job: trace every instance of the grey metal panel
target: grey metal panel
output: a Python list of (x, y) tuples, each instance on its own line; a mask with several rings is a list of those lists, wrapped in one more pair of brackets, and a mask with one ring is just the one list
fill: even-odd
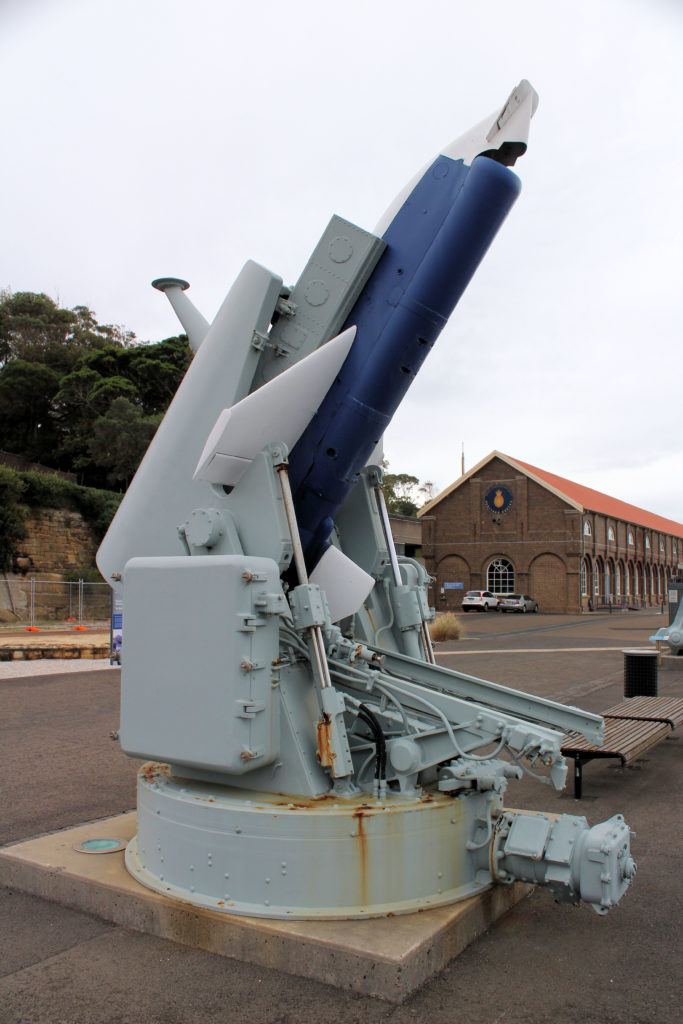
[(279, 752), (279, 696), (271, 681), (272, 664), (279, 654), (279, 606), (287, 609), (275, 562), (254, 556), (196, 556), (132, 559), (125, 569), (126, 636), (122, 670), (121, 745), (128, 754), (216, 772), (242, 774), (272, 762)]
[(337, 334), (349, 314), (386, 247), (383, 241), (370, 233), (335, 215), (329, 223), (288, 299), (288, 305), (296, 308), (293, 316), (281, 315), (270, 331), (253, 383), (252, 389), (271, 379)]
[[(187, 552), (176, 530), (196, 507), (226, 507), (226, 497), (205, 482), (193, 480), (193, 474), (207, 438), (221, 411), (243, 396), (245, 375), (250, 380), (259, 355), (249, 344), (254, 329), (267, 329), (282, 284), (281, 279), (250, 260), (239, 275), (192, 362), (150, 446), (98, 551), (97, 564), (106, 580), (121, 574), (127, 561), (136, 556), (180, 555)], [(114, 589), (121, 589), (116, 579)]]

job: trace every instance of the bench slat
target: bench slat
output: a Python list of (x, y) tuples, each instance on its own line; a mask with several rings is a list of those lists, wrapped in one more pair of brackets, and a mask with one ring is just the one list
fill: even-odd
[(636, 760), (667, 737), (671, 731), (671, 726), (668, 721), (656, 721), (631, 718), (627, 719), (604, 717), (605, 732), (603, 743), (598, 745), (589, 742), (578, 733), (572, 732), (565, 734), (560, 748), (564, 755), (574, 759), (574, 773), (575, 797), (580, 800), (582, 793), (582, 771), (584, 763), (596, 758), (618, 757), (624, 765)]
[(602, 712), (603, 717), (667, 722), (673, 730), (683, 724), (683, 699), (672, 697), (653, 697), (643, 696), (631, 698)]
[(633, 719), (606, 718), (603, 744), (597, 745), (588, 741), (578, 733), (567, 733), (563, 739), (561, 749), (564, 754), (571, 756), (575, 753), (589, 753), (595, 756), (620, 756), (628, 760), (633, 759), (643, 745), (654, 745), (670, 733), (670, 727), (666, 722), (662, 722)]

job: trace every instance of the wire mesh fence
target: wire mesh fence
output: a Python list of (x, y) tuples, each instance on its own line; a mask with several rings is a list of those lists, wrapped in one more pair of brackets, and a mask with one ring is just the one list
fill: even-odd
[(66, 628), (86, 623), (108, 623), (111, 615), (111, 588), (107, 583), (99, 582), (46, 580), (34, 577), (18, 579), (3, 577), (0, 583), (0, 626), (30, 626), (49, 625), (54, 628), (62, 625)]

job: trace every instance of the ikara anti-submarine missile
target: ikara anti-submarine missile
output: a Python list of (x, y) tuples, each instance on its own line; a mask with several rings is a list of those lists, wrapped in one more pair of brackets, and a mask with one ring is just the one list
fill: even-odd
[[(316, 412), (294, 444), (290, 456), (290, 478), (299, 530), (309, 572), (313, 572), (328, 552), (334, 518), (376, 448), (388, 424), (521, 190), (520, 180), (509, 168), (526, 149), (530, 120), (537, 106), (537, 95), (527, 81), (519, 83), (501, 113), (481, 123), (444, 150), (402, 192), (377, 227), (387, 248), (344, 324), (347, 331), (356, 330), (350, 349)], [(283, 439), (282, 409), (288, 405), (296, 409), (305, 398), (296, 379), (307, 361), (319, 358), (319, 350), (284, 374), (278, 383), (289, 395), (273, 407), (280, 412), (280, 422), (273, 417), (263, 426), (263, 403), (256, 393), (240, 402), (240, 441), (246, 435)], [(233, 482), (219, 471), (219, 463), (244, 448), (237, 439), (227, 410), (212, 432), (200, 460), (197, 477), (219, 483)]]

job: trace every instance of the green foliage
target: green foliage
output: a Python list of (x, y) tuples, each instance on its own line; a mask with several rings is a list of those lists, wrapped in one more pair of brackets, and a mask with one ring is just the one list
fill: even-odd
[(7, 364), (0, 373), (0, 435), (2, 448), (21, 454), (28, 461), (41, 461), (52, 458), (56, 441), (55, 424), (51, 417), (51, 411), (59, 386), (59, 375), (52, 367), (18, 358)]
[(96, 567), (81, 567), (64, 574), (63, 578), (65, 582), (69, 582), (76, 583), (82, 580), (86, 583), (100, 583), (104, 582), (103, 578), (99, 571)]
[(23, 487), (22, 502), (32, 508), (46, 508), (65, 509), (79, 512), (100, 538), (104, 535), (121, 501), (122, 495), (103, 490), (81, 486), (54, 474), (31, 472), (20, 473), (9, 470), (4, 470), (18, 477)]
[(161, 420), (161, 415), (145, 416), (141, 409), (133, 404), (124, 397), (120, 396), (114, 399), (106, 413), (95, 420), (92, 425), (92, 433), (88, 443), (88, 449), (93, 460), (108, 471), (107, 478), (113, 484), (123, 480), (127, 485), (135, 472)]
[(184, 335), (153, 344), (133, 344), (135, 336), (119, 327), (99, 324), (92, 310), (81, 305), (65, 311), (46, 295), (26, 292), (0, 295), (0, 446), (24, 459), (77, 474), (80, 483), (100, 489), (110, 487), (118, 489), (126, 488), (161, 418), (174, 395), (191, 360), (191, 351)]
[(19, 292), (12, 294), (3, 294), (0, 304), (0, 367), (15, 357), (29, 361), (39, 360), (44, 362), (59, 361), (59, 352), (66, 344), (71, 327), (76, 318), (72, 311), (60, 309), (54, 301), (43, 293)]
[(382, 464), (385, 471), (383, 477), (382, 486), (388, 511), (390, 515), (407, 517), (411, 518), (416, 517), (419, 508), (431, 498), (434, 485), (430, 482), (421, 483), (417, 477), (406, 473), (394, 474), (386, 472), (389, 464), (386, 460)]
[(24, 485), (19, 475), (13, 471), (0, 465), (0, 571), (8, 571), (12, 566), (12, 560), (17, 546), (26, 534), (22, 511), (18, 503), (22, 496)]
[(13, 559), (21, 542), (26, 537), (25, 520), (26, 508), (66, 509), (80, 513), (99, 539), (103, 537), (121, 501), (121, 495), (105, 491), (80, 486), (57, 475), (32, 472), (19, 472), (4, 466), (0, 465), (0, 571), (6, 571), (12, 568)]

